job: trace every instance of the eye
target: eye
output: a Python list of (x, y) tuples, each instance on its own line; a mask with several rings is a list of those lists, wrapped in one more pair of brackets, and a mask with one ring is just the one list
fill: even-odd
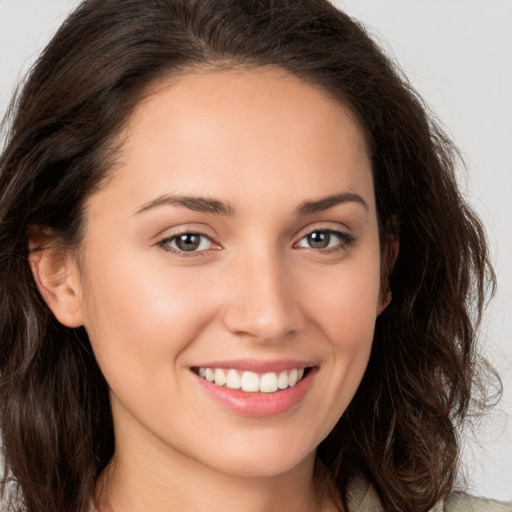
[(303, 237), (301, 239), (294, 247), (308, 248), (318, 250), (341, 248), (352, 243), (354, 239), (351, 235), (339, 231), (331, 230), (315, 230)]
[(188, 232), (167, 237), (158, 243), (166, 250), (173, 252), (189, 252), (187, 253), (205, 251), (214, 248), (215, 245), (209, 237), (201, 233)]

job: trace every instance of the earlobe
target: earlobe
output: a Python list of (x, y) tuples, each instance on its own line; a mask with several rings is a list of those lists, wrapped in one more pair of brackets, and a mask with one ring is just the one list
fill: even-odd
[(51, 245), (48, 241), (48, 236), (40, 232), (29, 237), (29, 263), (39, 291), (47, 304), (59, 322), (66, 326), (75, 328), (83, 325), (82, 312), (81, 287), (75, 260), (70, 252)]
[(380, 298), (377, 313), (379, 315), (383, 312), (390, 303), (392, 299), (392, 294), (390, 284), (390, 277), (399, 253), (399, 219), (394, 214), (388, 223), (387, 230), (387, 239), (382, 258)]
[(381, 314), (389, 305), (391, 303), (392, 297), (391, 291), (388, 285), (386, 290), (382, 289), (381, 290), (377, 312), (377, 316)]

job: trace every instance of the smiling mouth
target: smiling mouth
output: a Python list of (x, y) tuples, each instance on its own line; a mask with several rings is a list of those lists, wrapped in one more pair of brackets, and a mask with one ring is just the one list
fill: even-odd
[(241, 391), (253, 393), (273, 393), (293, 387), (306, 376), (310, 368), (295, 368), (278, 372), (274, 372), (258, 373), (250, 371), (239, 371), (235, 369), (215, 368), (200, 367), (192, 369), (198, 376), (215, 385)]

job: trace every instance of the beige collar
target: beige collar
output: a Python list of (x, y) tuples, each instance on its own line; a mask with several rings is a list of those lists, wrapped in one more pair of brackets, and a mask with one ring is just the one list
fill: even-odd
[[(373, 486), (365, 481), (364, 479), (359, 477), (351, 480), (347, 490), (347, 501), (350, 512), (385, 512), (385, 511)], [(444, 512), (443, 503), (439, 502), (430, 512)]]

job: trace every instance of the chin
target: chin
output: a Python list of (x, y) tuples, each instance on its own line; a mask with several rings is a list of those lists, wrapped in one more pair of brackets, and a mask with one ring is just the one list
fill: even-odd
[(233, 444), (222, 451), (222, 454), (216, 453), (211, 453), (211, 467), (222, 473), (238, 477), (262, 478), (283, 475), (292, 471), (313, 466), (316, 454), (316, 445), (310, 450), (304, 449), (304, 445), (299, 447), (297, 442), (283, 442), (274, 438), (275, 442), (248, 442), (244, 444)]

